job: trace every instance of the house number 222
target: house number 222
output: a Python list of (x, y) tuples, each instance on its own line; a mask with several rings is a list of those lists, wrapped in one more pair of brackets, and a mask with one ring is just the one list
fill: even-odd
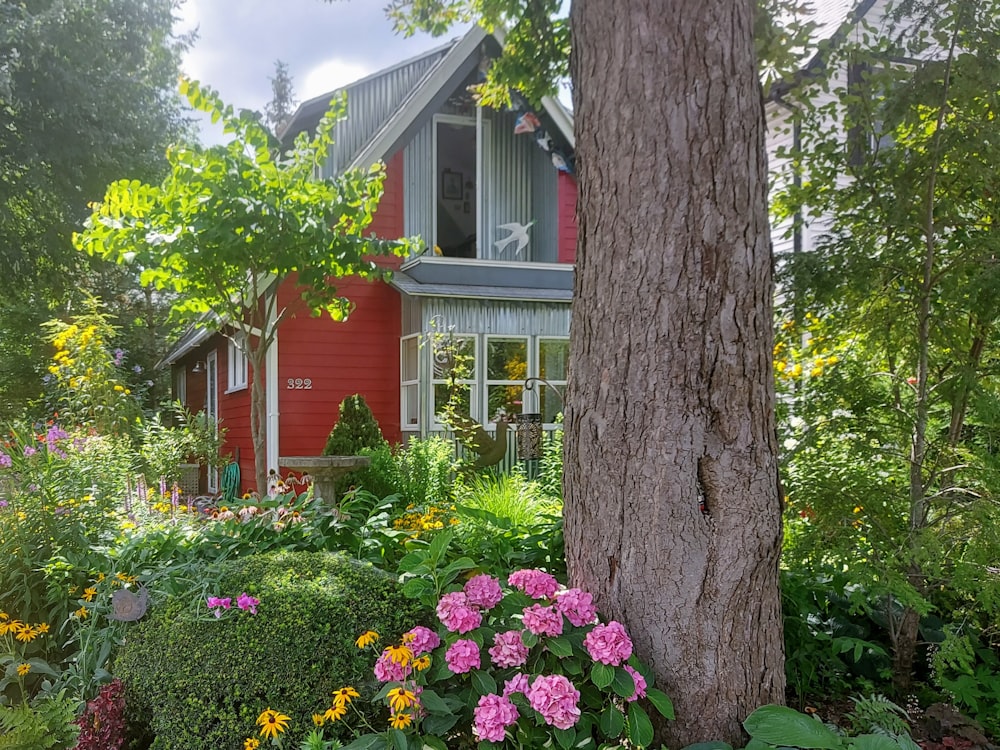
[(304, 389), (308, 390), (313, 388), (312, 381), (310, 378), (287, 378), (287, 389), (300, 390)]

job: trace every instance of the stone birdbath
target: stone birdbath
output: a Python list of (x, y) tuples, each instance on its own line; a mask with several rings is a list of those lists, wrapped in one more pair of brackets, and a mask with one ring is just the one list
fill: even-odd
[(314, 490), (314, 497), (318, 500), (322, 500), (332, 505), (336, 502), (335, 484), (337, 479), (350, 472), (370, 465), (372, 459), (367, 456), (292, 456), (290, 457), (279, 457), (278, 462), (280, 467), (302, 474), (309, 474), (313, 478)]

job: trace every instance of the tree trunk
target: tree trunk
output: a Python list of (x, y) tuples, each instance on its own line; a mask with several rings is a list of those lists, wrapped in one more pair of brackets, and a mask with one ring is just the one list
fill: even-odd
[(593, 592), (604, 617), (622, 620), (634, 637), (639, 655), (653, 667), (659, 684), (674, 699), (678, 720), (665, 727), (663, 739), (671, 748), (713, 738), (743, 745), (741, 721), (759, 704), (784, 701), (783, 641), (778, 578), (781, 518), (773, 412), (772, 257), (767, 216), (763, 110), (751, 35), (753, 6), (750, 0), (620, 0), (612, 5), (598, 0), (576, 0), (572, 6), (574, 100), (579, 181), (579, 236), (566, 419), (565, 512), (567, 561), (572, 582)]
[(265, 362), (266, 356), (266, 349), (257, 348), (250, 351), (249, 361), (251, 372), (250, 417), (251, 437), (254, 453), (255, 482), (257, 491), (261, 496), (266, 495), (268, 470), (267, 461), (267, 422)]

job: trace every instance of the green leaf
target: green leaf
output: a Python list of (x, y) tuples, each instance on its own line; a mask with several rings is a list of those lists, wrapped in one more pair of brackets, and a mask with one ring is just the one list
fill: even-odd
[(434, 592), (434, 585), (428, 579), (416, 577), (418, 578), (411, 578), (404, 583), (402, 587), (402, 593), (407, 597), (413, 599), (418, 599), (423, 596)]
[(397, 750), (408, 750), (408, 743), (406, 735), (400, 730), (392, 727), (389, 731), (389, 735), (392, 741), (393, 747)]
[(471, 681), (474, 688), (480, 695), (494, 694), (497, 693), (497, 684), (492, 676), (488, 673), (482, 670), (474, 670), (471, 674)]
[(575, 730), (571, 728), (567, 730), (556, 728), (553, 730), (556, 739), (558, 743), (564, 750), (568, 750), (575, 745), (577, 735)]
[(606, 738), (612, 740), (620, 736), (625, 726), (624, 714), (616, 707), (612, 705), (609, 706), (601, 713), (600, 718), (599, 726), (602, 733)]
[(546, 641), (545, 643), (550, 652), (559, 657), (568, 657), (572, 655), (573, 651), (572, 646), (569, 641), (561, 637), (555, 637)]
[(844, 747), (844, 740), (825, 727), (820, 721), (787, 707), (772, 705), (766, 705), (755, 710), (744, 722), (744, 728), (754, 738), (773, 745), (828, 750), (839, 750)]
[(591, 673), (591, 678), (595, 686), (603, 689), (608, 687), (613, 683), (615, 675), (615, 668), (598, 662), (594, 664)]
[(421, 720), (421, 727), (423, 731), (431, 733), (434, 735), (444, 735), (458, 722), (458, 716), (454, 714), (431, 714)]
[(627, 734), (631, 742), (640, 747), (648, 747), (653, 740), (653, 729), (652, 724), (648, 716), (642, 708), (635, 702), (629, 704), (627, 723)]
[(385, 739), (381, 734), (366, 734), (359, 737), (341, 750), (382, 750), (388, 746)]
[(901, 746), (894, 738), (884, 735), (864, 734), (851, 738), (849, 746), (850, 750), (900, 750)]
[[(437, 750), (448, 750), (447, 746), (439, 737), (432, 735), (423, 735), (422, 739), (424, 749)], [(423, 697), (423, 692), (420, 696)]]
[(615, 693), (624, 698), (630, 698), (635, 692), (635, 681), (627, 671), (620, 667), (614, 669), (614, 673), (612, 687)]
[(425, 688), (420, 695), (420, 703), (422, 707), (432, 714), (451, 714), (452, 712), (448, 706), (440, 696), (435, 691)]
[(708, 741), (692, 744), (681, 749), (684, 750), (733, 750), (732, 746), (727, 743), (719, 741)]
[(647, 688), (646, 693), (647, 700), (651, 703), (661, 716), (670, 720), (675, 720), (674, 708), (670, 699), (663, 691), (655, 688)]

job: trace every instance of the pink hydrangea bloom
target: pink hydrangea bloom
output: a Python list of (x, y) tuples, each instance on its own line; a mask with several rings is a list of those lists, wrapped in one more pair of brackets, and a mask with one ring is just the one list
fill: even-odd
[(465, 592), (453, 592), (442, 596), (437, 606), (438, 617), (449, 631), (461, 633), (466, 633), (479, 627), (482, 621), (482, 614), (470, 604)]
[(402, 636), (403, 643), (407, 645), (413, 653), (415, 657), (428, 653), (439, 646), (441, 642), (440, 637), (433, 631), (423, 626), (416, 626)]
[(512, 630), (501, 633), (497, 633), (494, 637), (494, 645), (489, 650), (489, 654), (494, 665), (501, 667), (515, 667), (525, 665), (529, 650), (522, 640), (521, 631)]
[(246, 592), (242, 592), (237, 600), (238, 607), (242, 610), (249, 610), (253, 615), (257, 614), (257, 606), (260, 604), (260, 600), (247, 594)]
[(524, 673), (517, 673), (512, 678), (505, 681), (503, 693), (505, 697), (513, 693), (519, 693), (526, 694), (530, 687), (529, 676)]
[(208, 597), (206, 601), (207, 607), (212, 610), (216, 618), (221, 617), (223, 609), (227, 610), (231, 608), (231, 598)]
[(376, 678), (382, 682), (400, 682), (406, 679), (413, 670), (409, 665), (404, 665), (394, 661), (389, 657), (388, 648), (381, 653), (374, 666), (374, 673)]
[(524, 569), (511, 573), (508, 577), (509, 584), (535, 599), (543, 599), (552, 598), (559, 589), (559, 584), (553, 576), (540, 570), (534, 569)]
[(494, 694), (487, 694), (480, 698), (477, 706), (474, 710), (474, 731), (478, 739), (495, 742), (500, 742), (504, 740), (506, 732), (506, 727), (516, 723), (519, 717), (518, 710), (508, 697)]
[(463, 588), (469, 603), (482, 607), (486, 610), (490, 610), (502, 600), (503, 596), (499, 580), (486, 574), (481, 574), (470, 579)]
[(563, 616), (552, 606), (543, 606), (539, 604), (533, 604), (523, 610), (523, 624), (528, 630), (536, 635), (559, 636), (563, 630)]
[(562, 675), (544, 675), (536, 678), (526, 694), (531, 707), (540, 713), (547, 724), (563, 729), (569, 729), (579, 720), (581, 713), (577, 703), (581, 695), (569, 679)]
[(598, 625), (584, 638), (584, 645), (593, 659), (607, 665), (618, 666), (632, 655), (633, 645), (624, 627), (615, 620), (605, 625)]
[(466, 673), (474, 669), (479, 669), (481, 665), (481, 656), (479, 647), (474, 641), (467, 639), (460, 639), (447, 649), (445, 657), (449, 669), (456, 674)]
[(631, 702), (646, 697), (647, 682), (643, 676), (630, 666), (626, 664), (623, 667), (632, 677), (635, 684), (635, 691), (631, 697), (627, 698), (627, 702)]
[(593, 622), (596, 616), (596, 609), (593, 604), (593, 599), (591, 594), (575, 587), (559, 593), (555, 601), (556, 608), (569, 620), (572, 625), (579, 627)]

